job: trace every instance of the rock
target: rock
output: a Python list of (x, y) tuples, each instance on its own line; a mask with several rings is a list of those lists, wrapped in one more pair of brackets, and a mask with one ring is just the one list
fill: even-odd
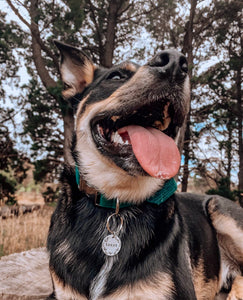
[(2, 257), (0, 261), (0, 300), (32, 300), (39, 299), (44, 300), (48, 295), (52, 293), (52, 284), (48, 266), (48, 254), (45, 248), (37, 248), (39, 249), (34, 249), (20, 253), (18, 253), (7, 256)]
[[(37, 248), (39, 249), (34, 249), (20, 253), (18, 253), (7, 256), (2, 257), (0, 261), (0, 300), (45, 300), (52, 292), (52, 284), (48, 266), (48, 254), (45, 248)], [(227, 296), (226, 294), (220, 294), (214, 300), (225, 300)]]

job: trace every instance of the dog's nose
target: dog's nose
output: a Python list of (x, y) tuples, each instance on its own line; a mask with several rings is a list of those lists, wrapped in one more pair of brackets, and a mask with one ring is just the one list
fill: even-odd
[(184, 55), (177, 51), (173, 49), (169, 50), (166, 50), (161, 52), (154, 57), (148, 64), (148, 65), (152, 67), (156, 67), (160, 74), (165, 76), (170, 80), (182, 79), (185, 78), (185, 77), (188, 72), (188, 64), (186, 59)]

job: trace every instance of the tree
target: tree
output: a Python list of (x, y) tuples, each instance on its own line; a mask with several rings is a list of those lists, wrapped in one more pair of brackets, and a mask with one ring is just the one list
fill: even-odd
[(17, 56), (13, 54), (13, 49), (17, 49), (16, 50), (18, 54), (18, 46), (22, 44), (24, 36), (20, 29), (18, 25), (14, 22), (7, 23), (5, 18), (6, 14), (0, 11), (0, 96), (4, 102), (6, 94), (3, 87), (5, 82), (11, 83), (18, 84), (18, 80), (17, 73), (19, 66), (18, 59), (17, 61)]
[[(26, 41), (26, 48), (30, 50), (25, 55), (29, 73), (34, 80), (27, 85), (26, 92), (32, 95), (29, 99), (31, 105), (25, 125), (25, 133), (31, 132), (36, 153), (46, 143), (49, 148), (50, 130), (39, 127), (46, 119), (56, 134), (59, 125), (51, 120), (51, 108), (55, 113), (55, 119), (62, 119), (64, 128), (64, 134), (55, 137), (52, 141), (55, 149), (49, 157), (44, 157), (48, 161), (42, 161), (52, 171), (55, 164), (52, 160), (53, 153), (59, 162), (62, 148), (54, 146), (63, 143), (63, 148), (65, 160), (71, 159), (68, 149), (74, 124), (72, 109), (61, 95), (62, 88), (58, 66), (58, 53), (51, 42), (54, 38), (77, 46), (81, 45), (82, 49), (88, 53), (94, 63), (109, 67), (118, 60), (124, 60), (121, 56), (127, 46), (131, 53), (130, 57), (142, 58), (142, 56), (152, 55), (160, 49), (174, 47), (184, 52), (187, 56), (189, 63), (189, 72), (192, 84), (192, 99), (190, 113), (182, 131), (186, 131), (185, 138), (185, 144), (181, 139), (180, 146), (184, 159), (184, 163), (182, 171), (182, 190), (186, 190), (189, 174), (200, 165), (202, 170), (210, 164), (215, 166), (215, 170), (223, 176), (229, 175), (234, 163), (233, 148), (239, 146), (240, 167), (239, 178), (239, 191), (242, 183), (242, 114), (241, 91), (240, 87), (242, 66), (242, 40), (240, 34), (241, 23), (239, 2), (231, 0), (223, 1), (211, 1), (203, 6), (204, 1), (194, 0), (189, 1), (161, 0), (151, 1), (129, 0), (125, 1), (95, 0), (25, 1), (7, 0), (12, 9), (28, 29)], [(224, 158), (225, 163), (220, 162), (217, 168), (213, 159), (208, 158), (203, 161), (197, 151), (197, 145), (202, 136), (206, 138), (210, 135), (216, 140), (219, 133), (214, 125), (208, 124), (199, 130), (198, 129), (206, 119), (203, 110), (207, 111), (220, 125), (227, 134), (227, 142), (217, 143), (217, 152), (228, 153)], [(199, 81), (201, 64), (210, 59), (213, 55), (219, 57), (220, 62), (225, 62), (224, 66), (228, 71), (223, 80), (227, 80), (230, 87), (226, 95), (220, 95), (221, 84), (220, 77), (223, 73), (215, 65), (215, 70), (208, 70), (208, 79), (218, 77), (215, 90), (208, 84)], [(138, 36), (145, 31), (149, 38), (147, 45), (153, 44), (152, 48), (145, 49), (144, 44), (131, 47)], [(228, 110), (235, 110), (235, 101), (237, 101), (237, 123), (233, 122)], [(228, 107), (219, 108), (213, 113), (210, 108), (214, 109), (218, 100), (222, 105), (227, 98)], [(209, 76), (210, 72), (216, 72), (215, 76)], [(215, 101), (209, 101), (210, 96), (214, 97)], [(235, 137), (236, 131), (238, 135), (237, 144)], [(198, 86), (204, 84), (204, 90)], [(40, 174), (44, 174), (41, 167)], [(23, 8), (26, 12), (23, 17)], [(204, 100), (211, 103), (203, 103)], [(51, 165), (46, 162), (52, 161)]]
[(17, 75), (19, 64), (17, 59), (12, 50), (17, 48), (22, 42), (23, 36), (19, 27), (13, 22), (7, 23), (5, 19), (5, 14), (0, 11), (0, 87), (0, 97), (1, 101), (0, 118), (0, 200), (11, 203), (10, 202), (14, 201), (14, 194), (17, 184), (24, 180), (26, 169), (24, 165), (24, 156), (16, 148), (16, 146), (13, 140), (14, 136), (10, 134), (10, 128), (15, 128), (14, 116), (18, 111), (8, 108), (6, 101), (11, 102), (11, 97), (7, 98), (6, 92), (3, 86), (7, 84), (17, 86), (19, 81)]
[[(213, 128), (214, 136), (218, 138), (218, 149), (225, 153), (221, 160), (221, 178), (229, 178), (228, 185), (230, 191), (230, 180), (233, 169), (239, 170), (238, 175), (239, 184), (238, 185), (238, 194), (241, 205), (243, 205), (242, 195), (243, 185), (243, 159), (242, 128), (242, 115), (243, 117), (242, 104), (241, 79), (243, 61), (242, 52), (243, 41), (241, 33), (242, 7), (241, 3), (237, 1), (219, 1), (214, 1), (214, 10), (217, 16), (217, 21), (211, 24), (211, 29), (208, 35), (211, 37), (212, 53), (220, 58), (220, 62), (216, 64), (204, 73), (199, 80), (200, 84), (207, 85), (209, 89), (208, 96), (211, 90), (214, 94), (212, 98), (214, 101), (207, 105), (203, 105), (199, 112), (205, 111), (200, 115), (209, 114), (208, 118), (212, 117), (216, 126)], [(224, 140), (219, 140), (219, 135), (224, 135)], [(233, 159), (237, 157), (238, 165)], [(221, 132), (217, 132), (217, 128), (221, 128)], [(218, 46), (216, 48), (213, 43)]]
[[(197, 9), (198, 0), (190, 0), (190, 6), (184, 16), (177, 11), (186, 11), (180, 8), (187, 6), (187, 2), (182, 0), (180, 1), (157, 1), (161, 3), (160, 10), (157, 9), (154, 13), (150, 15), (150, 20), (156, 20), (148, 28), (151, 32), (153, 37), (161, 42), (161, 47), (172, 47), (179, 48), (187, 57), (189, 68), (189, 77), (192, 78), (193, 74), (193, 62), (196, 50), (193, 48), (195, 27), (194, 20), (202, 12)], [(184, 160), (182, 182), (182, 191), (187, 191), (187, 186), (189, 174), (189, 161), (191, 157), (191, 151), (190, 147), (191, 137), (191, 120), (191, 108), (181, 130), (178, 145), (180, 152), (184, 154)]]
[[(179, 10), (180, 7), (187, 7), (188, 3), (184, 1), (170, 2), (165, 2), (170, 11), (165, 18), (160, 11), (156, 12), (161, 15), (163, 20), (160, 25), (158, 20), (156, 28), (150, 26), (153, 36), (159, 39), (160, 35), (167, 41), (162, 44), (180, 48), (186, 54), (189, 64), (189, 74), (191, 78), (192, 88), (192, 98), (191, 107), (187, 121), (184, 125), (186, 127), (185, 134), (179, 144), (184, 157), (182, 175), (182, 191), (186, 191), (190, 172), (192, 172), (196, 162), (195, 157), (198, 153), (194, 154), (195, 146), (201, 134), (211, 134), (207, 131), (213, 128), (206, 126), (202, 131), (200, 135), (193, 127), (198, 127), (197, 122), (200, 124), (206, 120), (198, 117), (201, 111), (205, 110), (204, 104), (198, 112), (198, 104), (202, 102), (197, 95), (200, 89), (198, 85), (198, 67), (205, 61), (210, 59), (212, 55), (222, 58), (220, 53), (225, 53), (222, 63), (228, 55), (230, 58), (227, 64), (228, 75), (227, 80), (232, 86), (230, 94), (224, 96), (223, 106), (219, 107), (218, 113), (217, 123), (225, 127), (228, 138), (227, 142), (222, 142), (218, 143), (218, 147), (219, 151), (225, 150), (227, 163), (221, 162), (224, 166), (225, 172), (221, 173), (222, 176), (229, 176), (232, 168), (231, 164), (232, 160), (232, 138), (235, 146), (235, 137), (231, 130), (237, 125), (232, 120), (237, 119), (238, 128), (239, 152), (240, 161), (242, 156), (242, 102), (240, 83), (241, 85), (242, 57), (242, 36), (240, 35), (241, 21), (241, 4), (237, 1), (212, 1), (204, 6), (197, 0), (191, 0), (188, 9)], [(237, 99), (238, 106), (237, 115), (231, 113), (233, 108), (236, 113), (234, 100), (229, 99)], [(239, 184), (240, 185), (243, 179), (242, 172), (242, 162), (240, 162)], [(219, 77), (217, 83), (218, 93), (222, 86), (220, 82), (220, 76), (222, 81), (222, 73)], [(229, 120), (223, 124), (219, 122), (220, 118)], [(210, 91), (211, 87), (208, 86), (205, 94), (210, 95)], [(157, 16), (150, 15), (151, 19), (159, 20)], [(228, 108), (225, 107), (225, 97), (227, 98)], [(228, 74), (232, 74), (233, 70), (235, 79)], [(233, 90), (235, 90), (235, 96), (233, 96)], [(220, 47), (216, 48), (215, 43)], [(193, 64), (197, 60), (197, 65)], [(217, 134), (213, 134), (215, 138), (219, 132)], [(209, 82), (213, 79), (208, 78)], [(219, 98), (218, 94), (215, 100)], [(217, 131), (214, 127), (214, 133)]]
[[(30, 20), (29, 21), (21, 15), (17, 8), (16, 4), (14, 5), (13, 1), (7, 0), (8, 3), (20, 20), (27, 26), (29, 30), (28, 35), (29, 33), (30, 42), (28, 45), (29, 53), (26, 58), (28, 62), (33, 59), (35, 70), (28, 67), (30, 74), (37, 73), (40, 79), (42, 84), (46, 89), (50, 95), (58, 104), (60, 108), (61, 114), (64, 124), (64, 157), (66, 161), (70, 161), (71, 156), (68, 150), (71, 140), (74, 123), (72, 110), (61, 96), (60, 92), (61, 90), (60, 85), (55, 78), (59, 75), (58, 64), (58, 57), (50, 44), (47, 44), (44, 38), (44, 34), (50, 33), (49, 26), (54, 18), (61, 15), (61, 8), (56, 7), (55, 3), (51, 4), (50, 1), (42, 3), (37, 0), (26, 1), (23, 5), (26, 9), (29, 15)], [(70, 15), (68, 14), (67, 20), (63, 21), (63, 25), (61, 30), (64, 30), (68, 23), (70, 26)], [(54, 30), (56, 25), (54, 22), (53, 26)], [(55, 11), (57, 15), (53, 15)]]
[[(74, 118), (72, 109), (62, 96), (61, 93), (62, 87), (60, 83), (59, 64), (59, 55), (53, 44), (53, 38), (58, 39), (77, 46), (81, 44), (83, 49), (91, 56), (94, 62), (100, 64), (105, 67), (110, 67), (114, 59), (114, 50), (131, 42), (134, 38), (134, 33), (139, 26), (133, 27), (137, 20), (137, 18), (149, 13), (148, 6), (144, 5), (141, 6), (142, 1), (107, 1), (103, 0), (91, 1), (92, 0), (81, 1), (65, 0), (57, 2), (53, 1), (42, 1), (34, 0), (21, 2), (12, 0), (7, 0), (7, 2), (17, 16), (28, 28), (27, 36), (28, 34), (25, 56), (28, 71), (38, 85), (34, 92), (34, 86), (31, 80), (27, 89), (27, 93), (38, 93), (37, 99), (30, 99), (32, 113), (28, 108), (24, 134), (30, 133), (34, 142), (34, 146), (36, 150), (41, 149), (37, 146), (37, 131), (42, 131), (38, 138), (46, 141), (50, 136), (47, 130), (44, 135), (44, 128), (40, 129), (43, 124), (40, 119), (34, 124), (35, 119), (48, 117), (48, 110), (52, 107), (63, 121), (64, 133), (63, 144), (64, 160), (70, 162), (72, 159), (69, 151), (74, 124)], [(45, 88), (49, 95), (41, 96), (39, 88)], [(29, 17), (29, 20), (22, 12), (24, 8)], [(157, 6), (153, 6), (150, 10), (155, 10)], [(49, 108), (44, 99), (48, 99)], [(40, 109), (43, 109), (43, 115), (40, 114)], [(80, 32), (85, 32), (85, 35), (80, 35)], [(34, 103), (38, 99), (39, 104)], [(21, 13), (18, 7), (22, 8)], [(147, 5), (151, 1), (146, 1)], [(59, 148), (58, 155), (60, 154)]]
[[(28, 168), (24, 164), (26, 159), (23, 154), (19, 153), (16, 149), (12, 140), (9, 133), (8, 126), (4, 125), (7, 120), (6, 116), (12, 113), (11, 111), (7, 110), (2, 110), (0, 117), (0, 138), (1, 136), (0, 143), (0, 200), (6, 203), (14, 203), (14, 192), (15, 194), (17, 184), (22, 182), (22, 181), (26, 176), (26, 172)], [(3, 117), (3, 113), (5, 113), (5, 118)]]
[[(64, 160), (62, 159), (63, 149), (63, 138), (62, 123), (59, 119), (60, 114), (58, 104), (51, 97), (48, 92), (42, 89), (37, 79), (32, 78), (26, 88), (27, 95), (26, 100), (28, 104), (25, 113), (27, 117), (23, 122), (24, 131), (23, 131), (21, 136), (30, 135), (32, 141), (30, 150), (33, 163), (35, 167), (34, 172), (34, 178), (36, 182), (42, 181), (53, 182), (59, 172), (60, 163)], [(45, 154), (43, 158), (39, 155), (41, 153)]]

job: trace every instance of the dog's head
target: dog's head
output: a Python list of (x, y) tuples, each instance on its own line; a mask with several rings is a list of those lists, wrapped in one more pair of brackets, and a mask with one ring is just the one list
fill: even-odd
[(175, 142), (178, 130), (182, 125), (188, 109), (190, 95), (187, 62), (184, 56), (175, 50), (162, 51), (142, 67), (130, 62), (125, 62), (109, 69), (104, 69), (96, 67), (85, 53), (71, 46), (56, 42), (62, 56), (61, 69), (62, 78), (67, 87), (62, 94), (77, 106), (75, 131), (76, 141), (74, 149), (74, 157), (80, 173), (89, 186), (94, 188), (108, 198), (118, 198), (122, 201), (141, 202), (156, 192), (163, 184), (165, 180), (175, 176), (178, 171), (180, 163), (180, 156)]

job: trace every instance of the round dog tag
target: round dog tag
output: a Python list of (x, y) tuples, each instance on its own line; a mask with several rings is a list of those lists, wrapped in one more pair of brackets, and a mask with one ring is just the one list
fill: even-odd
[(111, 234), (104, 238), (104, 239), (102, 243), (102, 249), (104, 253), (108, 256), (114, 256), (114, 255), (118, 254), (121, 248), (121, 241), (119, 237), (113, 234)]

